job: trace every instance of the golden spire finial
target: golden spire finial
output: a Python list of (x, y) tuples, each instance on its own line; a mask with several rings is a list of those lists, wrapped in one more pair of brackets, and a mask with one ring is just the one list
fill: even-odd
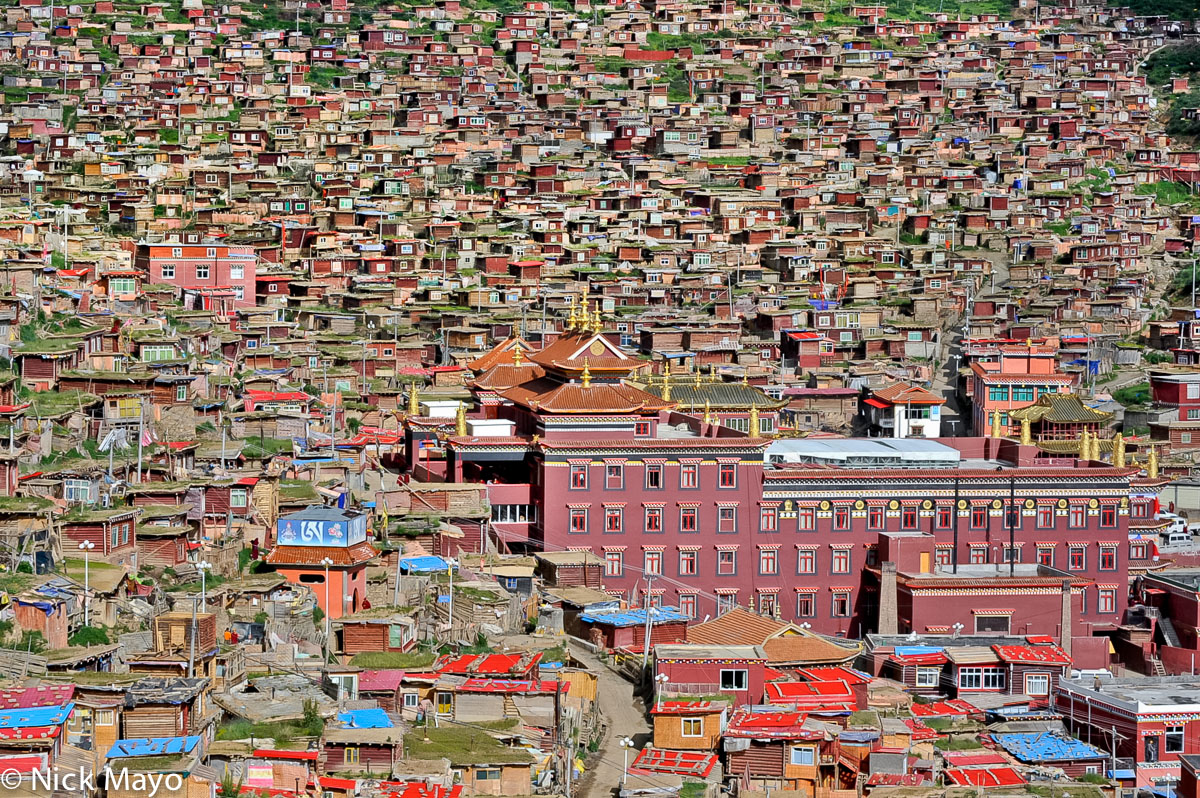
[(468, 433), (465, 402), (460, 401), (456, 412), (455, 433), (457, 437), (465, 437)]
[(1100, 461), (1101, 457), (1100, 448), (1100, 437), (1098, 429), (1092, 436), (1091, 441), (1090, 459), (1094, 461)]
[(576, 301), (573, 295), (570, 298), (570, 311), (566, 326), (566, 331), (573, 331), (576, 329), (578, 321), (576, 313)]
[(671, 375), (671, 364), (669, 359), (664, 361), (664, 370), (663, 375), (664, 383), (669, 382)]
[(698, 389), (701, 385), (701, 374), (699, 370), (699, 364), (695, 364), (694, 379), (694, 384)]
[(1079, 443), (1079, 458), (1083, 460), (1089, 459), (1091, 452), (1090, 433), (1087, 429), (1083, 429), (1080, 436)]
[(706, 424), (712, 424), (713, 422), (712, 416), (711, 412), (710, 401), (706, 399), (705, 402), (705, 407), (703, 421)]
[(1001, 438), (1001, 419), (999, 411), (993, 411), (992, 416), (991, 437), (996, 438)]
[(590, 387), (591, 383), (591, 375), (589, 365), (588, 358), (585, 358), (584, 363), (584, 367), (581, 374), (581, 386), (586, 389)]
[(1157, 479), (1159, 475), (1159, 457), (1156, 447), (1151, 447), (1147, 457), (1147, 468), (1146, 466), (1147, 477), (1151, 479)]
[(595, 304), (592, 316), (592, 331), (598, 334), (603, 331), (603, 324), (600, 307), (600, 302), (598, 299)]
[(513, 366), (522, 366), (522, 347), (518, 344), (514, 344), (513, 349)]
[(743, 371), (742, 384), (744, 386), (748, 385), (748, 368)]
[(419, 397), (419, 390), (416, 382), (410, 384), (408, 403), (408, 414), (411, 416), (416, 416), (420, 414)]
[(1113, 448), (1112, 462), (1115, 468), (1124, 468), (1126, 464), (1125, 457), (1125, 441), (1122, 433), (1118, 432), (1114, 437), (1113, 442)]
[(757, 438), (761, 437), (759, 418), (759, 411), (757, 405), (752, 405), (749, 412), (749, 432), (748, 434), (750, 438)]
[(671, 401), (671, 388), (669, 368), (669, 364), (668, 362), (666, 374), (665, 374), (663, 379), (661, 397), (664, 402), (668, 402)]
[(1020, 441), (1021, 445), (1032, 445), (1031, 434), (1031, 422), (1027, 415), (1021, 419), (1021, 424)]

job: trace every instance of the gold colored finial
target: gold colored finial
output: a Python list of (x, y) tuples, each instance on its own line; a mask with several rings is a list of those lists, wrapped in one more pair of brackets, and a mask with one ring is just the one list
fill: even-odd
[(1098, 461), (1101, 459), (1100, 448), (1100, 436), (1098, 431), (1092, 435), (1091, 442), (1090, 459), (1094, 461)]
[(600, 302), (598, 299), (595, 304), (592, 316), (592, 331), (598, 334), (603, 331), (603, 324), (600, 307)]
[(566, 326), (566, 331), (573, 331), (577, 329), (578, 319), (576, 313), (576, 304), (575, 297), (571, 295), (570, 302), (570, 311)]
[(458, 405), (456, 416), (455, 434), (459, 437), (465, 437), (468, 433), (466, 411), (466, 407), (465, 403), (460, 401)]
[(1032, 445), (1031, 432), (1031, 424), (1030, 420), (1027, 416), (1021, 419), (1021, 434), (1020, 441), (1021, 445)]
[(408, 401), (408, 414), (411, 416), (416, 416), (420, 414), (419, 399), (419, 390), (417, 385), (414, 381), (410, 386)]
[(1112, 462), (1115, 468), (1124, 468), (1126, 464), (1125, 459), (1125, 441), (1122, 433), (1118, 432), (1114, 437), (1113, 442), (1113, 450)]
[(706, 400), (703, 421), (703, 423), (712, 425), (713, 421), (710, 404), (709, 400)]
[(671, 364), (669, 359), (664, 361), (664, 371), (663, 373), (664, 383), (669, 382), (671, 375)]
[(583, 370), (581, 374), (581, 386), (586, 389), (590, 387), (591, 383), (591, 375), (588, 360), (589, 359), (585, 358)]
[(661, 397), (664, 402), (668, 402), (671, 401), (671, 389), (669, 369), (669, 365), (668, 363), (666, 375), (664, 375), (662, 392), (661, 393)]
[(695, 366), (694, 379), (694, 383), (697, 388), (701, 386), (701, 374), (699, 370), (699, 366), (697, 363)]
[(759, 412), (757, 406), (753, 405), (750, 409), (749, 414), (749, 437), (753, 438), (757, 438), (761, 437), (759, 421)]
[(994, 411), (992, 415), (991, 437), (996, 438), (1001, 438), (1001, 420), (999, 411)]
[(1157, 479), (1159, 475), (1159, 457), (1156, 447), (1151, 447), (1147, 457), (1147, 477), (1151, 479)]
[(1090, 458), (1091, 451), (1090, 432), (1085, 428), (1081, 433), (1079, 441), (1079, 459), (1086, 460)]
[(522, 366), (522, 350), (520, 344), (515, 344), (513, 348), (513, 366)]

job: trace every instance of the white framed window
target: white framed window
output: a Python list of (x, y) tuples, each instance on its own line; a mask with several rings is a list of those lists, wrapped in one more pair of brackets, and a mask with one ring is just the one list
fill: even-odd
[(915, 686), (920, 687), (937, 687), (939, 682), (940, 669), (932, 667), (917, 667)]
[(176, 386), (176, 402), (182, 402), (187, 400), (187, 384), (180, 384)]
[(681, 736), (688, 737), (694, 738), (703, 736), (703, 719), (699, 718), (681, 718)]
[(65, 479), (63, 484), (64, 486), (64, 499), (69, 502), (91, 503), (91, 481), (80, 479)]
[(95, 725), (100, 726), (111, 726), (115, 725), (115, 715), (114, 710), (108, 709), (101, 709), (96, 711), (95, 716)]
[(245, 273), (245, 268), (244, 264), (238, 263), (233, 263), (230, 268), (230, 279), (235, 279), (237, 280), (244, 279)]
[(810, 766), (815, 764), (815, 748), (811, 746), (793, 746), (790, 750), (790, 764), (795, 765), (806, 765)]
[(210, 278), (210, 268), (208, 264), (201, 264), (196, 266), (196, 278), (199, 280), (205, 280)]
[(720, 689), (724, 689), (743, 691), (748, 690), (748, 671), (744, 669), (722, 669), (720, 672)]
[(1044, 696), (1049, 695), (1050, 689), (1050, 675), (1046, 673), (1025, 673), (1025, 694), (1032, 696)]
[(183, 251), (181, 247), (177, 247), (172, 249), (172, 256), (175, 258), (181, 258), (183, 255)]
[(240, 508), (244, 508), (247, 506), (248, 496), (246, 489), (232, 489), (230, 495), (230, 503), (231, 507)]
[(403, 694), (403, 706), (406, 708), (414, 708), (418, 707), (420, 702), (419, 695), (414, 692), (408, 692)]
[(171, 263), (164, 263), (161, 268), (161, 272), (162, 278), (167, 280), (175, 278), (175, 264)]

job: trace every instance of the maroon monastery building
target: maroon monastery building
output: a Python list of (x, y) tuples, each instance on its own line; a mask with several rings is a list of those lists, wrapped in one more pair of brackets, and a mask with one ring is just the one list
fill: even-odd
[[(1130, 560), (1144, 560), (1151, 551), (1130, 535), (1130, 519), (1146, 524), (1163, 481), (1145, 477), (1138, 470), (1064, 457), (1042, 460), (1038, 449), (1013, 439), (975, 438), (941, 439), (958, 461), (948, 468), (840, 467), (814, 462), (787, 464), (766, 456), (773, 440), (734, 430), (720, 425), (701, 407), (681, 408), (658, 383), (659, 396), (642, 389), (649, 363), (629, 356), (585, 320), (539, 351), (513, 338), (472, 364), (477, 411), (450, 432), (443, 427), (446, 480), (487, 483), (495, 537), (513, 550), (588, 550), (605, 560), (605, 590), (630, 602), (675, 606), (699, 620), (737, 605), (809, 625), (816, 632), (860, 638), (868, 633), (942, 632), (1027, 634), (1079, 639), (1117, 628), (1127, 607)], [(420, 418), (408, 428), (410, 454), (440, 430)], [(891, 441), (873, 445), (908, 446), (911, 442)], [(716, 393), (729, 383), (707, 382)]]

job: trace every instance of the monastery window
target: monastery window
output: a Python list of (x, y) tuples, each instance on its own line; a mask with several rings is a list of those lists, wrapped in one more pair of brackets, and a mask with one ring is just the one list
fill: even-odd
[[(649, 437), (651, 433), (651, 426), (650, 422), (636, 422), (634, 428), (634, 433), (636, 437)], [(659, 467), (660, 473), (661, 471), (661, 467)]]
[(1074, 571), (1084, 570), (1086, 567), (1086, 548), (1081, 545), (1077, 546), (1073, 545), (1069, 547), (1068, 569)]
[(915, 530), (918, 526), (918, 508), (915, 506), (906, 506), (902, 508), (901, 517), (901, 528), (904, 530)]
[(1084, 528), (1086, 525), (1086, 507), (1081, 503), (1075, 503), (1070, 506), (1069, 513), (1069, 527), (1075, 529)]
[(1130, 506), (1130, 513), (1132, 518), (1149, 518), (1151, 514), (1151, 502), (1139, 501), (1137, 502), (1133, 502)]
[(845, 505), (840, 505), (834, 508), (833, 528), (837, 531), (845, 531), (850, 529), (850, 520), (851, 516), (849, 507)]
[(988, 560), (988, 551), (986, 545), (971, 545), (969, 558), (970, 564), (986, 564)]
[(681, 508), (680, 513), (680, 532), (698, 532), (697, 513), (697, 508), (688, 508)]
[(952, 526), (953, 512), (953, 508), (948, 505), (942, 505), (937, 507), (936, 511), (935, 524), (938, 529), (948, 529)]
[(1054, 507), (1047, 505), (1039, 505), (1037, 509), (1037, 527), (1040, 529), (1046, 529), (1053, 528), (1055, 524), (1055, 520)]
[(605, 470), (605, 488), (610, 490), (615, 489), (622, 489), (624, 482), (624, 468), (623, 464), (615, 464), (611, 463), (606, 465)]
[(816, 566), (816, 551), (809, 549), (802, 549), (798, 551), (797, 570), (797, 574), (815, 574), (817, 569)]
[(758, 598), (758, 610), (759, 614), (767, 616), (775, 616), (777, 608), (777, 599), (775, 593), (761, 593)]
[(1053, 568), (1054, 560), (1054, 546), (1038, 546), (1037, 551), (1037, 564)]
[(647, 533), (658, 533), (663, 531), (662, 526), (662, 507), (649, 507), (645, 509), (644, 526)]
[(732, 575), (736, 574), (736, 551), (727, 549), (718, 551), (717, 564), (717, 573), (720, 575)]
[(938, 565), (951, 565), (953, 558), (953, 547), (938, 547), (935, 551), (935, 563)]
[(852, 613), (852, 608), (851, 595), (849, 591), (833, 592), (831, 612), (832, 617), (850, 617)]
[(661, 575), (662, 571), (662, 551), (645, 551), (644, 556), (643, 573), (646, 575)]
[(851, 554), (850, 549), (834, 549), (831, 558), (831, 573), (836, 574), (849, 574), (851, 571)]
[(693, 550), (679, 551), (679, 576), (693, 576), (697, 574), (698, 558), (698, 553)]
[(735, 533), (737, 530), (736, 507), (718, 507), (718, 533)]
[(868, 508), (868, 529), (875, 530), (883, 529), (885, 525), (885, 509), (881, 506), (872, 506)]
[(623, 551), (616, 550), (605, 551), (605, 575), (611, 577), (619, 577), (623, 575)]
[(1017, 563), (1021, 562), (1020, 548), (1016, 546), (1010, 546), (1005, 543), (1003, 550), (1003, 563)]
[(1112, 505), (1105, 505), (1100, 508), (1100, 526), (1103, 528), (1113, 528), (1117, 526), (1117, 508)]
[(810, 507), (799, 509), (797, 517), (797, 525), (798, 531), (813, 531), (815, 528), (815, 510)]
[(800, 618), (810, 618), (815, 617), (816, 613), (815, 602), (815, 596), (810, 593), (799, 593), (797, 596), (797, 601), (796, 616)]
[(736, 464), (732, 463), (721, 463), (719, 466), (719, 482), (718, 484), (720, 488), (736, 488)]
[(588, 488), (588, 467), (585, 465), (570, 465), (570, 486), (572, 490), (583, 490)]
[(570, 532), (576, 534), (587, 533), (587, 513), (586, 509), (570, 509)]
[(1098, 595), (1097, 609), (1099, 613), (1114, 613), (1116, 605), (1116, 590), (1112, 588), (1099, 588)]
[(1009, 397), (1009, 391), (1008, 386), (989, 386), (989, 401), (1008, 401)]
[(1185, 727), (1182, 725), (1171, 725), (1166, 727), (1164, 738), (1164, 753), (1182, 753), (1184, 750), (1184, 731)]
[(1116, 546), (1112, 545), (1103, 545), (1100, 547), (1099, 564), (1099, 570), (1116, 570), (1117, 565)]
[(1129, 558), (1132, 560), (1139, 560), (1146, 559), (1147, 556), (1148, 544), (1141, 542), (1135, 542), (1130, 544), (1129, 551)]
[(1031, 386), (1014, 386), (1012, 389), (1012, 398), (1013, 402), (1020, 401), (1034, 402), (1035, 389)]
[(622, 531), (623, 527), (623, 508), (617, 507), (607, 507), (605, 510), (605, 532), (610, 533), (618, 533)]
[(744, 691), (748, 690), (748, 671), (744, 669), (722, 669), (720, 672), (720, 689), (725, 690), (729, 690)]
[(987, 507), (982, 505), (976, 505), (971, 508), (971, 529), (981, 529), (986, 528), (987, 524), (988, 514)]
[(1015, 505), (1010, 504), (1005, 507), (1005, 529), (1019, 530), (1021, 526), (1020, 507)]
[(696, 594), (680, 594), (678, 598), (679, 609), (680, 613), (690, 618), (696, 617)]
[(201, 280), (209, 279), (210, 275), (210, 268), (208, 264), (200, 264), (196, 266), (196, 279)]
[(161, 267), (161, 277), (165, 280), (175, 279), (175, 264), (171, 263), (164, 263)]
[(663, 469), (662, 465), (647, 465), (645, 468), (645, 487), (649, 490), (658, 490), (663, 488)]
[(716, 608), (718, 616), (722, 615), (731, 610), (737, 606), (736, 596), (731, 594), (719, 594), (717, 597)]
[(680, 467), (680, 489), (693, 489), (698, 488), (698, 466), (695, 464), (682, 464)]
[(774, 506), (760, 507), (760, 530), (763, 532), (774, 532), (778, 531), (778, 509)]
[(778, 574), (778, 551), (772, 548), (770, 549), (761, 549), (759, 553), (759, 571), (760, 575), (774, 575)]

